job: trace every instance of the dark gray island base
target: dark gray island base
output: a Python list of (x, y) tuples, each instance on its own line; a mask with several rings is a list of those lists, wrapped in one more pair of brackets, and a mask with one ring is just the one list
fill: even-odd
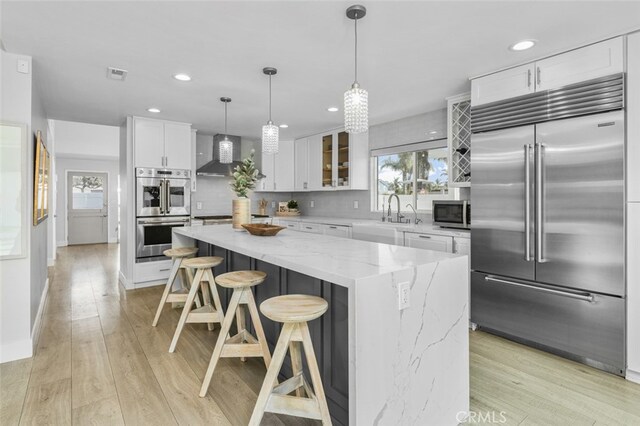
[[(218, 275), (226, 272), (242, 270), (259, 270), (268, 274), (265, 282), (252, 288), (258, 306), (265, 300), (275, 296), (287, 294), (305, 294), (319, 296), (328, 301), (329, 309), (323, 316), (308, 323), (330, 411), (334, 424), (349, 425), (349, 371), (348, 336), (348, 289), (344, 287), (268, 263), (213, 245), (198, 240), (199, 256), (219, 256), (226, 260), (214, 269), (214, 274)], [(260, 313), (260, 317), (269, 346), (272, 354), (279, 336), (282, 324), (272, 321)], [(222, 304), (225, 311), (232, 294), (232, 290), (218, 287)], [(281, 380), (291, 377), (290, 357), (286, 356), (280, 376)], [(303, 356), (303, 362), (306, 378), (310, 377), (306, 364), (306, 360)], [(256, 335), (251, 322), (247, 321), (251, 332)]]

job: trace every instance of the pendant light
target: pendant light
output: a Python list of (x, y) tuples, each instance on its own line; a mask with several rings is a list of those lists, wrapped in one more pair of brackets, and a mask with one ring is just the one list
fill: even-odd
[(354, 134), (366, 132), (368, 129), (368, 92), (360, 87), (357, 80), (357, 21), (366, 15), (366, 8), (361, 5), (352, 5), (346, 11), (346, 16), (350, 19), (354, 20), (355, 38), (355, 77), (354, 82), (349, 90), (345, 91), (344, 96), (344, 105), (345, 129), (347, 133)]
[(262, 152), (265, 153), (274, 154), (278, 152), (279, 134), (279, 130), (277, 126), (273, 124), (271, 117), (271, 77), (277, 73), (277, 69), (272, 67), (263, 67), (263, 73), (269, 76), (269, 119), (266, 125), (262, 126)]
[(227, 130), (227, 104), (232, 100), (227, 97), (221, 97), (220, 101), (224, 103), (225, 107), (225, 124), (224, 128), (225, 136), (224, 140), (219, 142), (219, 153), (220, 163), (227, 164), (232, 163), (233, 159), (233, 142), (228, 139)]

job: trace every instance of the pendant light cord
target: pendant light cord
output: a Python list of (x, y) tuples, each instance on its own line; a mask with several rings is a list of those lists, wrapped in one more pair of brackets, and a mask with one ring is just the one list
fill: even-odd
[(358, 53), (358, 43), (357, 30), (357, 26), (358, 16), (356, 11), (355, 20), (354, 18), (355, 24), (354, 23), (355, 41), (355, 53), (354, 57), (355, 67), (355, 75), (354, 82), (357, 83), (358, 67), (357, 55)]
[(228, 135), (227, 134), (227, 106), (228, 102), (225, 101), (225, 139)]
[(269, 122), (273, 121), (272, 120), (272, 115), (271, 111), (272, 107), (272, 76), (270, 73), (269, 78)]

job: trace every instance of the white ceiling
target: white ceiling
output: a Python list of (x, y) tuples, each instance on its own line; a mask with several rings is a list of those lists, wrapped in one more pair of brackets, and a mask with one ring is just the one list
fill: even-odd
[[(268, 114), (268, 79), (261, 71), (264, 66), (276, 66), (279, 72), (273, 79), (273, 118), (276, 124), (289, 123), (289, 129), (281, 130), (283, 138), (298, 137), (342, 125), (342, 112), (330, 113), (325, 110), (330, 105), (342, 106), (342, 94), (353, 81), (353, 22), (344, 17), (345, 9), (354, 2), (299, 1), (295, 2), (260, 1), (194, 2), (1, 2), (1, 37), (7, 51), (34, 56), (34, 76), (49, 118), (119, 126), (127, 115), (141, 115), (192, 123), (201, 133), (223, 132), (223, 106), (218, 97), (229, 96), (229, 133), (257, 138)], [(444, 107), (444, 97), (468, 91), (468, 77), (492, 71), (640, 28), (640, 2), (605, 1), (445, 2), (364, 1), (369, 13), (359, 24), (361, 86), (369, 91), (371, 125)], [(524, 52), (510, 52), (507, 46), (525, 37), (539, 40), (537, 47)], [(125, 83), (106, 79), (107, 66), (123, 68), (130, 71)], [(171, 77), (176, 72), (190, 73), (194, 81), (182, 84)], [(154, 115), (145, 110), (154, 105), (163, 111)]]

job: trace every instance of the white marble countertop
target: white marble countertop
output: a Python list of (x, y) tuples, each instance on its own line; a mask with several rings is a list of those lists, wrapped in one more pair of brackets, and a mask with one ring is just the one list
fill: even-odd
[(215, 245), (288, 269), (346, 287), (351, 287), (369, 278), (395, 272), (402, 271), (460, 256), (455, 254), (356, 240), (324, 235), (283, 230), (278, 235), (270, 237), (253, 236), (244, 231), (234, 231), (230, 225), (211, 225), (207, 226), (175, 227), (174, 233)]
[(390, 223), (379, 220), (336, 217), (310, 216), (273, 216), (274, 219), (291, 221), (308, 222), (333, 225), (352, 226), (355, 224), (360, 224), (373, 225), (385, 227), (392, 227), (402, 232), (408, 232), (425, 233), (466, 238), (470, 238), (470, 230), (460, 229), (444, 228), (428, 223), (423, 223), (416, 225), (412, 224)]

